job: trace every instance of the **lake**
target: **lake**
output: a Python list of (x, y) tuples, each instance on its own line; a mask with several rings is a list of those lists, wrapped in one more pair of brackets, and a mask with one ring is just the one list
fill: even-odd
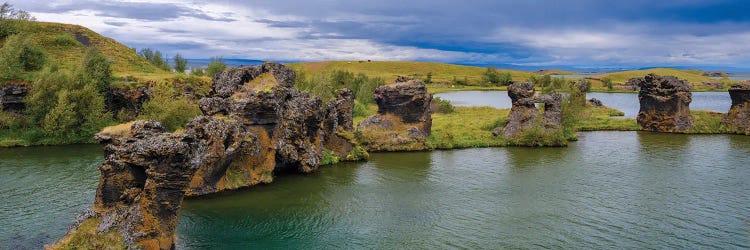
[[(433, 95), (442, 99), (451, 101), (455, 106), (489, 106), (504, 109), (509, 109), (512, 105), (511, 99), (507, 96), (507, 91), (458, 91), (437, 94)], [(623, 111), (626, 117), (636, 117), (640, 107), (637, 93), (605, 93), (593, 92), (587, 94), (587, 98), (595, 98), (600, 100), (607, 106)], [(705, 110), (726, 113), (731, 106), (731, 100), (728, 92), (693, 92), (693, 99), (690, 105), (691, 110)]]
[[(531, 248), (750, 248), (750, 157), (750, 140), (747, 136), (724, 135), (677, 135), (640, 132), (588, 132), (565, 148), (494, 148), (405, 153), (375, 153), (370, 162), (341, 164), (307, 175), (280, 176), (272, 184), (185, 201), (177, 230), (177, 249), (269, 248)], [(0, 206), (1, 215), (0, 249), (38, 248), (61, 237), (76, 212), (92, 204), (98, 176), (97, 166), (102, 160), (101, 146), (79, 146), (0, 149)]]

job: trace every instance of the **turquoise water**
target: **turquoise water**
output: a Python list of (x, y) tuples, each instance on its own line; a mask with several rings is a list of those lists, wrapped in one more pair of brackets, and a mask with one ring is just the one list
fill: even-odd
[[(272, 184), (185, 201), (177, 230), (178, 249), (293, 248), (315, 249), (326, 248), (590, 248), (750, 248), (750, 149), (750, 137), (727, 135), (690, 136), (633, 132), (589, 132), (566, 148), (495, 148), (424, 152), (373, 154), (370, 162), (342, 164), (307, 175), (280, 176)], [(0, 149), (0, 213), (0, 249), (36, 249), (61, 237), (77, 211), (91, 206), (98, 177), (96, 166), (102, 159), (100, 146), (78, 146)]]

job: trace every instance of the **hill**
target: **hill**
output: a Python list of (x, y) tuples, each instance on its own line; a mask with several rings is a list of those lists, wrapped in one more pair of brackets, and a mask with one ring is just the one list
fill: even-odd
[[(115, 77), (135, 76), (140, 79), (161, 79), (173, 76), (171, 72), (165, 71), (154, 66), (142, 57), (136, 54), (135, 50), (124, 45), (110, 38), (101, 35), (87, 28), (76, 25), (44, 22), (13, 20), (4, 20), (15, 23), (16, 34), (30, 39), (43, 48), (47, 55), (47, 65), (56, 65), (61, 68), (72, 69), (80, 64), (87, 48), (92, 47), (96, 48), (107, 58), (113, 62), (112, 69)], [(4, 44), (4, 40), (0, 41)]]
[[(371, 77), (380, 77), (384, 79), (388, 82), (395, 80), (397, 76), (411, 76), (420, 78), (424, 78), (428, 73), (432, 73), (432, 82), (450, 82), (455, 78), (461, 80), (465, 79), (469, 82), (477, 82), (481, 80), (482, 75), (486, 70), (486, 68), (470, 66), (430, 62), (383, 61), (324, 61), (322, 62), (311, 62), (293, 63), (288, 65), (296, 70), (302, 69), (309, 73), (313, 74), (325, 71), (340, 70), (344, 70), (356, 73), (362, 73)], [(527, 80), (533, 73), (513, 70), (500, 69), (501, 72), (509, 72), (515, 81)]]

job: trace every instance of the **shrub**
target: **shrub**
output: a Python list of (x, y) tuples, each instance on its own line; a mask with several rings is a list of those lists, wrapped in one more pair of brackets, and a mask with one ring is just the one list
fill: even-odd
[(339, 159), (332, 151), (328, 149), (324, 149), (323, 155), (321, 160), (320, 165), (333, 165), (339, 163)]
[(90, 82), (95, 85), (97, 90), (101, 93), (105, 93), (112, 83), (112, 77), (111, 62), (100, 53), (94, 47), (87, 49), (83, 60), (82, 75), (83, 79)]
[(142, 119), (153, 119), (158, 121), (169, 131), (174, 131), (184, 126), (192, 118), (201, 114), (201, 112), (197, 104), (165, 82), (153, 84), (152, 89), (153, 96), (150, 100), (143, 104), (143, 111), (139, 118)]
[(613, 90), (613, 84), (612, 79), (604, 77), (606, 78), (602, 78), (601, 80), (606, 88), (610, 91)]
[(69, 33), (63, 33), (55, 36), (51, 41), (52, 45), (61, 46), (78, 46), (82, 44), (71, 34)]
[(431, 84), (432, 82), (432, 72), (428, 72), (426, 76), (423, 80), (424, 83), (427, 84)]
[(12, 80), (20, 78), (22, 73), (26, 71), (35, 71), (41, 69), (46, 61), (46, 56), (43, 50), (30, 40), (16, 35), (8, 37), (4, 46), (0, 50), (0, 79), (8, 80)]
[(153, 50), (149, 48), (144, 48), (139, 52), (137, 53), (147, 60), (153, 65), (162, 69), (168, 71), (172, 68), (171, 67), (168, 62), (164, 59), (161, 52), (157, 50)]
[(335, 96), (336, 90), (343, 88), (348, 88), (352, 90), (356, 100), (363, 104), (370, 104), (374, 103), (373, 91), (385, 82), (382, 78), (374, 77), (369, 77), (363, 74), (355, 74), (347, 71), (335, 70), (337, 71), (319, 73), (308, 76), (304, 71), (296, 71), (297, 77), (295, 87), (300, 90), (321, 98), (325, 101), (330, 99)]
[(363, 104), (360, 102), (355, 100), (353, 111), (353, 117), (366, 117), (371, 115), (367, 105)]
[(434, 105), (433, 112), (440, 113), (453, 113), (455, 110), (455, 108), (450, 101), (441, 99), (440, 97), (434, 97), (432, 101), (432, 105)]
[(226, 63), (224, 63), (222, 58), (220, 57), (212, 57), (209, 64), (208, 65), (205, 73), (210, 77), (214, 77), (217, 74), (224, 71), (227, 67)]
[(369, 153), (362, 147), (360, 146), (356, 146), (347, 154), (346, 159), (348, 161), (356, 161), (365, 160), (369, 158)]
[(192, 68), (190, 74), (194, 76), (204, 76), (205, 74), (204, 70), (202, 69), (204, 68), (194, 68), (193, 70)]

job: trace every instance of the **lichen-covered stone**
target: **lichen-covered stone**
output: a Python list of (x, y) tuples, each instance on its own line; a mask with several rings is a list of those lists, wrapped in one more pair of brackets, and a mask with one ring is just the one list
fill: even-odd
[(693, 128), (693, 118), (690, 113), (689, 105), (692, 100), (691, 85), (685, 80), (681, 80), (672, 76), (659, 76), (654, 74), (650, 74), (638, 80), (640, 91), (638, 95), (640, 103), (640, 109), (637, 118), (637, 122), (644, 130), (658, 132), (684, 132)]
[(735, 84), (730, 87), (729, 92), (732, 103), (730, 110), (728, 112), (724, 122), (733, 132), (740, 134), (746, 134), (750, 135), (750, 81), (744, 81), (739, 83)]
[[(508, 94), (512, 101), (511, 111), (509, 115), (507, 123), (500, 133), (499, 129), (492, 132), (496, 136), (502, 134), (507, 140), (511, 140), (521, 135), (527, 130), (533, 127), (538, 127), (543, 130), (549, 132), (556, 132), (561, 130), (562, 124), (562, 96), (556, 93), (539, 96), (536, 96), (533, 83), (523, 82), (511, 84), (508, 88)], [(539, 110), (536, 106), (537, 103), (544, 104), (544, 112), (541, 114)]]
[(323, 136), (323, 144), (324, 148), (331, 150), (335, 155), (341, 159), (346, 159), (346, 157), (356, 146), (353, 136), (353, 117), (354, 97), (353, 92), (349, 89), (342, 89), (337, 91), (337, 96), (326, 104), (322, 130)]
[(152, 92), (146, 87), (143, 86), (134, 88), (120, 87), (112, 87), (107, 90), (105, 97), (105, 106), (108, 111), (117, 116), (119, 115), (122, 119), (131, 120), (138, 116), (141, 113), (143, 104), (151, 98)]
[(399, 77), (394, 84), (380, 86), (374, 92), (374, 97), (378, 107), (378, 114), (372, 116), (359, 123), (357, 128), (362, 134), (362, 144), (370, 151), (398, 151), (423, 150), (427, 148), (425, 140), (431, 132), (432, 119), (430, 105), (433, 96), (427, 92), (425, 84), (419, 80), (403, 77)]
[(122, 235), (125, 243), (131, 246), (155, 246), (162, 249), (174, 248), (174, 233), (177, 223), (177, 215), (187, 187), (198, 165), (194, 161), (196, 139), (190, 135), (182, 133), (166, 133), (160, 124), (154, 121), (138, 121), (131, 126), (131, 136), (118, 137), (101, 136), (105, 147), (105, 162), (99, 167), (101, 175), (93, 209), (96, 217), (102, 218), (97, 230), (101, 233), (114, 231)]

